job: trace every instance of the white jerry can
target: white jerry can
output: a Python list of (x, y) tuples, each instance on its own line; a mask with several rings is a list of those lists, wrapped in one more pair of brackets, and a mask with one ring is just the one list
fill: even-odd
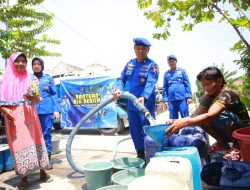
[(193, 190), (193, 174), (192, 165), (189, 159), (175, 156), (169, 156), (167, 157), (157, 157), (151, 158), (149, 164), (146, 166), (145, 171), (145, 175), (158, 174), (162, 175), (169, 174), (176, 176), (180, 178), (184, 181), (185, 181), (187, 185), (189, 190)]

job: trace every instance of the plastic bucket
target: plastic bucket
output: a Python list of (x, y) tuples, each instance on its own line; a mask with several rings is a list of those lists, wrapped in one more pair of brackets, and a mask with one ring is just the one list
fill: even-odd
[(166, 134), (165, 131), (169, 126), (170, 125), (156, 125), (154, 126), (144, 126), (144, 129), (143, 127), (145, 134), (146, 134), (152, 138), (159, 146), (159, 147), (163, 147), (164, 142), (166, 138), (165, 137)]
[(127, 190), (128, 188), (128, 186), (122, 185), (109, 185), (111, 186), (101, 187), (103, 188), (99, 188), (96, 190)]
[(52, 136), (52, 150), (51, 154), (57, 154), (59, 151), (59, 147), (61, 138), (57, 136)]
[(111, 178), (113, 183), (115, 184), (122, 185), (127, 185), (132, 181), (137, 178), (145, 175), (145, 170), (140, 168), (133, 168), (135, 169), (124, 170), (117, 172), (114, 174), (113, 174)]
[(113, 170), (114, 173), (121, 170), (127, 169), (138, 168), (142, 168), (145, 162), (144, 160), (140, 158), (124, 157), (122, 158), (116, 159), (112, 161), (114, 163)]
[(106, 186), (111, 185), (111, 179), (112, 167), (115, 165), (111, 162), (107, 161), (94, 161), (96, 162), (91, 162), (84, 165), (83, 167), (87, 184), (88, 190), (95, 190), (102, 187)]
[(241, 128), (234, 131), (232, 135), (235, 139), (236, 138), (240, 147), (240, 149), (243, 160), (244, 161), (250, 162), (250, 127), (244, 127), (246, 128)]
[(134, 179), (128, 186), (128, 190), (188, 190), (188, 187), (186, 183), (180, 178), (176, 176), (168, 174), (164, 175), (156, 174), (149, 174), (151, 175), (147, 175)]

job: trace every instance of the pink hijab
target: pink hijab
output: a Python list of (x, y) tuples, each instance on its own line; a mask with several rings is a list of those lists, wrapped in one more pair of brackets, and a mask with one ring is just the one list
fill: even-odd
[(16, 70), (14, 65), (14, 61), (21, 55), (22, 55), (27, 59), (26, 55), (23, 53), (17, 52), (19, 53), (13, 53), (8, 60), (8, 63), (2, 79), (0, 93), (0, 100), (2, 105), (11, 105), (17, 103), (20, 101), (24, 100), (23, 96), (26, 92), (27, 88), (32, 85), (32, 79), (30, 75), (28, 74), (27, 69), (25, 72), (21, 73)]

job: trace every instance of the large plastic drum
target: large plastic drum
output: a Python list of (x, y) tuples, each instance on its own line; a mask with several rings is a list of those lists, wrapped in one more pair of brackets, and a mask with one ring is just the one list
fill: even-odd
[(188, 186), (187, 185), (182, 179), (176, 176), (168, 174), (169, 175), (151, 174), (150, 175), (146, 175), (135, 179), (130, 183), (128, 185), (128, 190), (188, 190)]
[(145, 171), (145, 175), (156, 174), (160, 174), (162, 175), (167, 174), (171, 174), (179, 177), (184, 180), (187, 184), (189, 188), (189, 190), (193, 190), (193, 179), (192, 166), (190, 160), (189, 160), (186, 158), (171, 156), (167, 157), (159, 157), (151, 158), (151, 159), (150, 163), (146, 166)]
[(113, 174), (111, 178), (113, 183), (115, 184), (122, 185), (127, 185), (132, 181), (137, 178), (145, 175), (145, 170), (140, 168), (132, 168), (134, 169), (122, 170), (121, 171), (114, 173), (116, 174)]

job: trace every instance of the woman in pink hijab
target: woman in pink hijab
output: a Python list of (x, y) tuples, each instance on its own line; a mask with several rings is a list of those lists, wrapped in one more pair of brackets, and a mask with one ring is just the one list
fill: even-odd
[(35, 103), (41, 101), (41, 98), (38, 90), (39, 88), (39, 83), (36, 77), (28, 74), (26, 69), (27, 63), (27, 56), (23, 53), (15, 53), (10, 56), (1, 84), (0, 91), (0, 98), (1, 110), (4, 114), (6, 134), (12, 157), (14, 161), (16, 173), (21, 177), (21, 182), (20, 187), (26, 188), (24, 187), (28, 185), (28, 180), (27, 175), (40, 168), (40, 180), (46, 181), (51, 178), (45, 171), (49, 164), (48, 157), (39, 120), (36, 109)]

